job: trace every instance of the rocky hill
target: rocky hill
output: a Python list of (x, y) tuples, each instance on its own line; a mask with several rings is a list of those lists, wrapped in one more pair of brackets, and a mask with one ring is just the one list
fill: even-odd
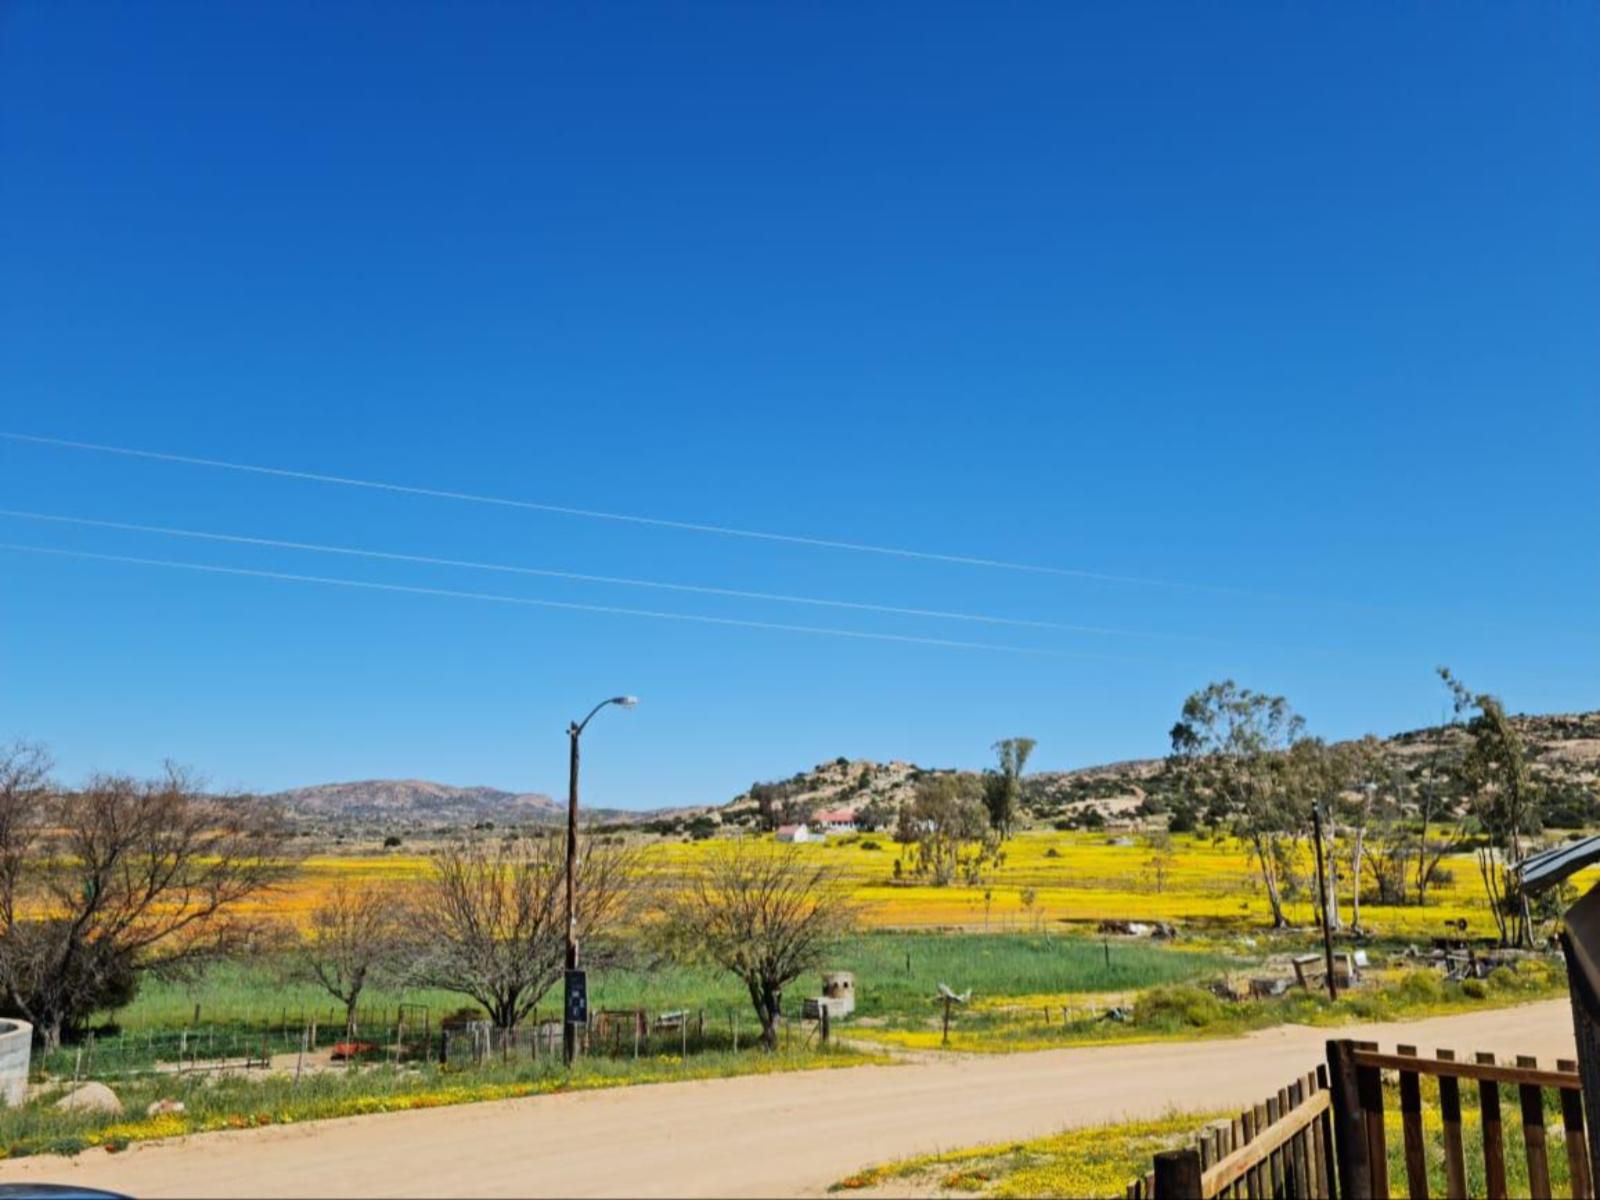
[[(841, 757), (781, 780), (755, 784), (719, 808), (639, 811), (585, 809), (585, 821), (613, 826), (644, 825), (679, 833), (700, 816), (708, 832), (717, 825), (754, 826), (765, 803), (779, 820), (803, 820), (820, 811), (837, 810), (869, 815), (888, 826), (924, 776), (952, 769), (921, 767), (906, 761), (879, 762)], [(456, 787), (420, 780), (367, 780), (300, 788), (273, 796), (294, 817), (311, 822), (449, 826), (482, 822), (527, 824), (559, 821), (564, 805), (542, 793), (515, 793), (487, 787)], [(1145, 759), (1026, 776), (1023, 803), (1030, 818), (1041, 823), (1097, 821), (1169, 809), (1178, 796), (1163, 759)], [(1514, 717), (1527, 745), (1532, 776), (1544, 791), (1546, 824), (1561, 827), (1600, 823), (1600, 712)], [(1467, 733), (1454, 725), (1405, 731), (1383, 742), (1395, 764), (1414, 775), (1436, 756), (1447, 764), (1465, 748)]]
[[(839, 809), (857, 813), (871, 805), (891, 815), (913, 795), (918, 778), (939, 771), (900, 761), (885, 763), (840, 758), (780, 781), (754, 785), (717, 810), (724, 824), (747, 825), (756, 823), (763, 798), (785, 819), (799, 819), (816, 810)], [(1573, 714), (1518, 716), (1513, 719), (1524, 739), (1534, 780), (1543, 789), (1546, 824), (1563, 827), (1600, 823), (1600, 712)], [(1035, 821), (1078, 821), (1093, 809), (1101, 820), (1168, 808), (1178, 796), (1163, 759), (1145, 759), (1028, 775), (1023, 784), (1024, 807)], [(1387, 738), (1382, 745), (1395, 764), (1413, 776), (1435, 757), (1446, 765), (1461, 754), (1469, 738), (1463, 726), (1445, 725), (1403, 732)]]

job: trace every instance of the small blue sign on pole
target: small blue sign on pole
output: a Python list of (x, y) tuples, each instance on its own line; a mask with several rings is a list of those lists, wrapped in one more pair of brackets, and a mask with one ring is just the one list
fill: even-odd
[(588, 1006), (586, 972), (580, 968), (565, 971), (565, 1023), (573, 1025), (586, 1025), (588, 1021)]

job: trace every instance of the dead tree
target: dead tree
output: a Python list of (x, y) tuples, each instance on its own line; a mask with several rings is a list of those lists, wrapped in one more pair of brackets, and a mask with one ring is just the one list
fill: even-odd
[(271, 810), (247, 798), (206, 795), (191, 777), (171, 765), (163, 777), (147, 782), (120, 775), (98, 775), (79, 791), (63, 792), (45, 784), (39, 758), (11, 751), (0, 762), (0, 1000), (6, 1009), (32, 1022), (47, 1049), (98, 1010), (128, 1002), (141, 972), (184, 970), (241, 948), (259, 928), (244, 914), (244, 904), (277, 882), (289, 870), (283, 856), (284, 827)]
[(348, 884), (341, 880), (312, 914), (310, 927), (295, 948), (296, 975), (319, 986), (344, 1005), (346, 1037), (357, 1036), (357, 1017), (361, 994), (374, 977), (394, 970), (399, 956), (405, 908), (395, 889), (376, 884)]
[[(432, 876), (419, 888), (412, 919), (416, 961), (411, 974), (416, 983), (467, 996), (480, 1004), (498, 1028), (514, 1029), (563, 975), (565, 946), (565, 847), (557, 838), (490, 843), (461, 841), (438, 854)], [(623, 925), (631, 908), (637, 874), (634, 855), (590, 842), (581, 846), (575, 877), (575, 930), (585, 944)]]
[(777, 1049), (783, 989), (803, 973), (820, 967), (832, 947), (855, 926), (860, 912), (848, 896), (837, 869), (807, 861), (794, 846), (783, 850), (737, 842), (718, 852), (666, 902), (664, 928), (674, 948), (684, 955), (712, 962), (737, 976), (746, 986), (761, 1026), (763, 1043), (769, 1051)]

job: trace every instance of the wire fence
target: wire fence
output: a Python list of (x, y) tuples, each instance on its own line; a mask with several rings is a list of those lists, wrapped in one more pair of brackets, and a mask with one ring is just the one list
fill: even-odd
[[(282, 1012), (276, 1022), (270, 1018), (161, 1029), (91, 1033), (34, 1060), (34, 1073), (63, 1079), (111, 1081), (149, 1075), (315, 1069), (342, 1066), (431, 1062), (458, 1067), (562, 1060), (563, 1023), (536, 1011), (511, 1030), (454, 1013), (441, 1017), (422, 1005), (403, 1005), (397, 1010), (360, 1010), (350, 1031), (342, 1010)], [(575, 1027), (575, 1054), (621, 1060), (755, 1049), (762, 1032), (748, 1010), (652, 1009), (599, 1009), (588, 1024)], [(804, 1018), (798, 1010), (781, 1018), (777, 1027), (780, 1049), (803, 1047), (827, 1040), (826, 1022)]]

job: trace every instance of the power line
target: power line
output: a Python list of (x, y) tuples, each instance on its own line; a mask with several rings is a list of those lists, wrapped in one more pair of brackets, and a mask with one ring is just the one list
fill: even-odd
[(937, 619), (961, 621), (1093, 635), (1198, 642), (1216, 644), (1215, 640), (1180, 634), (1141, 631), (973, 613), (927, 609), (623, 577), (304, 542), (0, 508), (0, 517), (55, 523), (234, 544), (303, 551), (423, 565), (479, 570), (610, 585), (615, 585)]
[(1238, 589), (921, 550), (589, 509), (414, 485), (401, 484), (285, 468), (265, 466), (13, 432), (0, 430), (0, 438), (19, 442), (350, 487), (676, 530), (959, 565), (1186, 591), (1271, 598)]
[[(1067, 657), (1067, 653), (1031, 647), (801, 625), (570, 602), (318, 576), (7, 543), (0, 543), (0, 550), (41, 555), (301, 583), (582, 612), (586, 612), (835, 637), (1047, 657)], [(1131, 661), (1110, 656), (1075, 653), (1070, 656), (1098, 658), (1110, 661)]]

